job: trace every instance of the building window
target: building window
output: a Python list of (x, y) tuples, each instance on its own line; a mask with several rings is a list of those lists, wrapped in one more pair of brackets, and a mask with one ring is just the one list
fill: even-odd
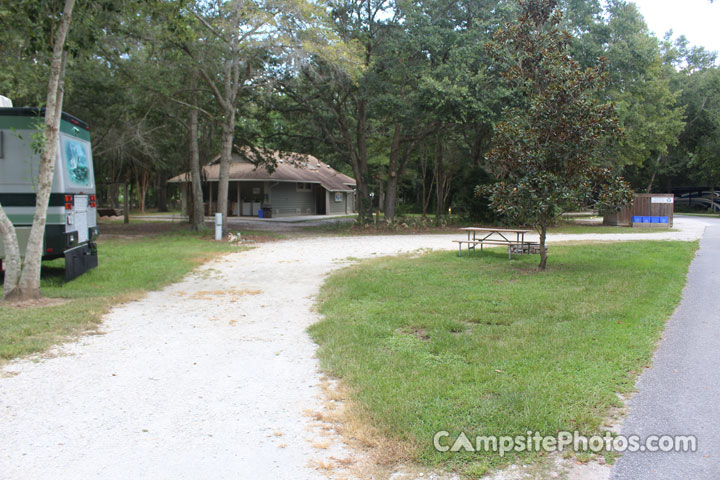
[(310, 192), (312, 189), (312, 184), (310, 183), (297, 183), (296, 186), (296, 190), (299, 192)]
[(339, 192), (335, 192), (334, 201), (337, 202), (342, 202), (343, 198), (342, 197), (343, 194)]

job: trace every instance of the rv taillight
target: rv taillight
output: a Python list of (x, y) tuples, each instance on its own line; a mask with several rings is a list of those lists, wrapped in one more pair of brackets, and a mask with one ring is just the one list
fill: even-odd
[(90, 195), (89, 198), (90, 207), (92, 208), (96, 208), (97, 206), (97, 199), (96, 195)]
[(73, 208), (73, 195), (66, 195), (64, 196), (65, 204), (65, 209), (68, 210), (72, 210)]

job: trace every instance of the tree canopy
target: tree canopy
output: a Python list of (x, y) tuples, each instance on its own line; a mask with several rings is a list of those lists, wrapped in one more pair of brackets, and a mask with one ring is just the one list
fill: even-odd
[(570, 34), (560, 27), (560, 14), (554, 1), (521, 0), (519, 21), (499, 30), (489, 47), (504, 71), (503, 76), (509, 89), (517, 93), (514, 105), (505, 108), (500, 121), (496, 124), (492, 148), (486, 156), (490, 169), (499, 180), (495, 185), (479, 189), (479, 194), (488, 193), (494, 210), (517, 222), (532, 225), (540, 232), (541, 270), (546, 266), (545, 238), (548, 228), (559, 215), (565, 212), (590, 207), (618, 208), (629, 202), (630, 187), (610, 169), (602, 166), (608, 153), (621, 138), (621, 131), (613, 102), (600, 102), (596, 94), (607, 82), (606, 59), (600, 58), (596, 66), (584, 68), (569, 56)]
[[(615, 178), (624, 177), (636, 191), (667, 191), (671, 186), (718, 183), (717, 63), (715, 54), (680, 39), (654, 38), (634, 4), (624, 0), (443, 1), (437, 0), (258, 0), (166, 1), (105, 0), (93, 2), (78, 1), (65, 45), (64, 109), (90, 123), (92, 128), (96, 174), (102, 204), (118, 205), (121, 184), (128, 184), (133, 204), (141, 209), (177, 207), (178, 193), (167, 188), (166, 179), (192, 169), (195, 227), (203, 226), (201, 166), (221, 157), (220, 201), (227, 198), (227, 174), (233, 149), (245, 147), (312, 154), (356, 179), (359, 219), (365, 223), (376, 209), (384, 211), (386, 221), (395, 222), (406, 212), (434, 213), (439, 222), (451, 211), (475, 220), (528, 222), (506, 209), (487, 209), (491, 197), (474, 195), (475, 185), (508, 181), (516, 166), (498, 161), (500, 153), (527, 156), (526, 184), (553, 184), (556, 179), (534, 175), (534, 168), (559, 177), (564, 168), (590, 175), (587, 165)], [(0, 48), (7, 54), (0, 56), (0, 92), (19, 105), (41, 106), (46, 102), (54, 33), (59, 22), (61, 1), (20, 0), (0, 6)], [(568, 206), (583, 193), (562, 193), (549, 203)], [(548, 148), (541, 156), (541, 134), (553, 133)], [(533, 22), (527, 20), (529, 5), (538, 11)], [(539, 166), (552, 156), (559, 164)], [(495, 35), (498, 30), (524, 36)], [(269, 158), (260, 167), (274, 168)]]

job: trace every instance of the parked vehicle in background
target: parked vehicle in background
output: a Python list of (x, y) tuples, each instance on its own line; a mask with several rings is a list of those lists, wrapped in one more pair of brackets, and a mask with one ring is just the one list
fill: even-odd
[[(65, 277), (68, 282), (98, 265), (96, 239), (99, 233), (96, 221), (97, 202), (89, 127), (85, 122), (63, 112), (59, 135), (59, 145), (46, 222), (43, 250), (43, 260), (65, 257)], [(11, 105), (0, 109), (0, 203), (16, 229), (21, 255), (25, 252), (33, 220), (36, 200), (35, 190), (41, 157), (34, 147), (42, 131), (44, 114), (43, 109), (23, 107), (14, 109)], [(0, 238), (0, 265), (4, 256), (3, 242)]]
[(720, 211), (720, 191), (711, 192), (710, 190), (705, 190), (707, 191), (687, 193), (677, 196), (675, 203), (679, 206), (687, 206), (694, 209), (701, 210), (707, 210)]

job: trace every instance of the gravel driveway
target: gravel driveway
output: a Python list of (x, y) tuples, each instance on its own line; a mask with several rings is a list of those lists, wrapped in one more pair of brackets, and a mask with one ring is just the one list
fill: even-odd
[[(57, 350), (58, 355), (16, 361), (0, 370), (0, 479), (150, 478), (155, 479), (326, 479), (322, 466), (337, 465), (356, 455), (332, 432), (318, 427), (307, 412), (322, 410), (324, 404), (314, 346), (305, 329), (318, 319), (313, 309), (314, 298), (327, 274), (355, 259), (427, 249), (453, 249), (457, 235), (436, 235), (303, 238), (259, 245), (256, 249), (223, 257), (196, 270), (181, 282), (116, 308), (105, 316), (101, 335), (86, 336)], [(706, 225), (697, 220), (681, 220), (675, 225), (682, 231), (653, 234), (595, 235), (564, 235), (552, 237), (551, 241), (584, 240), (697, 239)]]

